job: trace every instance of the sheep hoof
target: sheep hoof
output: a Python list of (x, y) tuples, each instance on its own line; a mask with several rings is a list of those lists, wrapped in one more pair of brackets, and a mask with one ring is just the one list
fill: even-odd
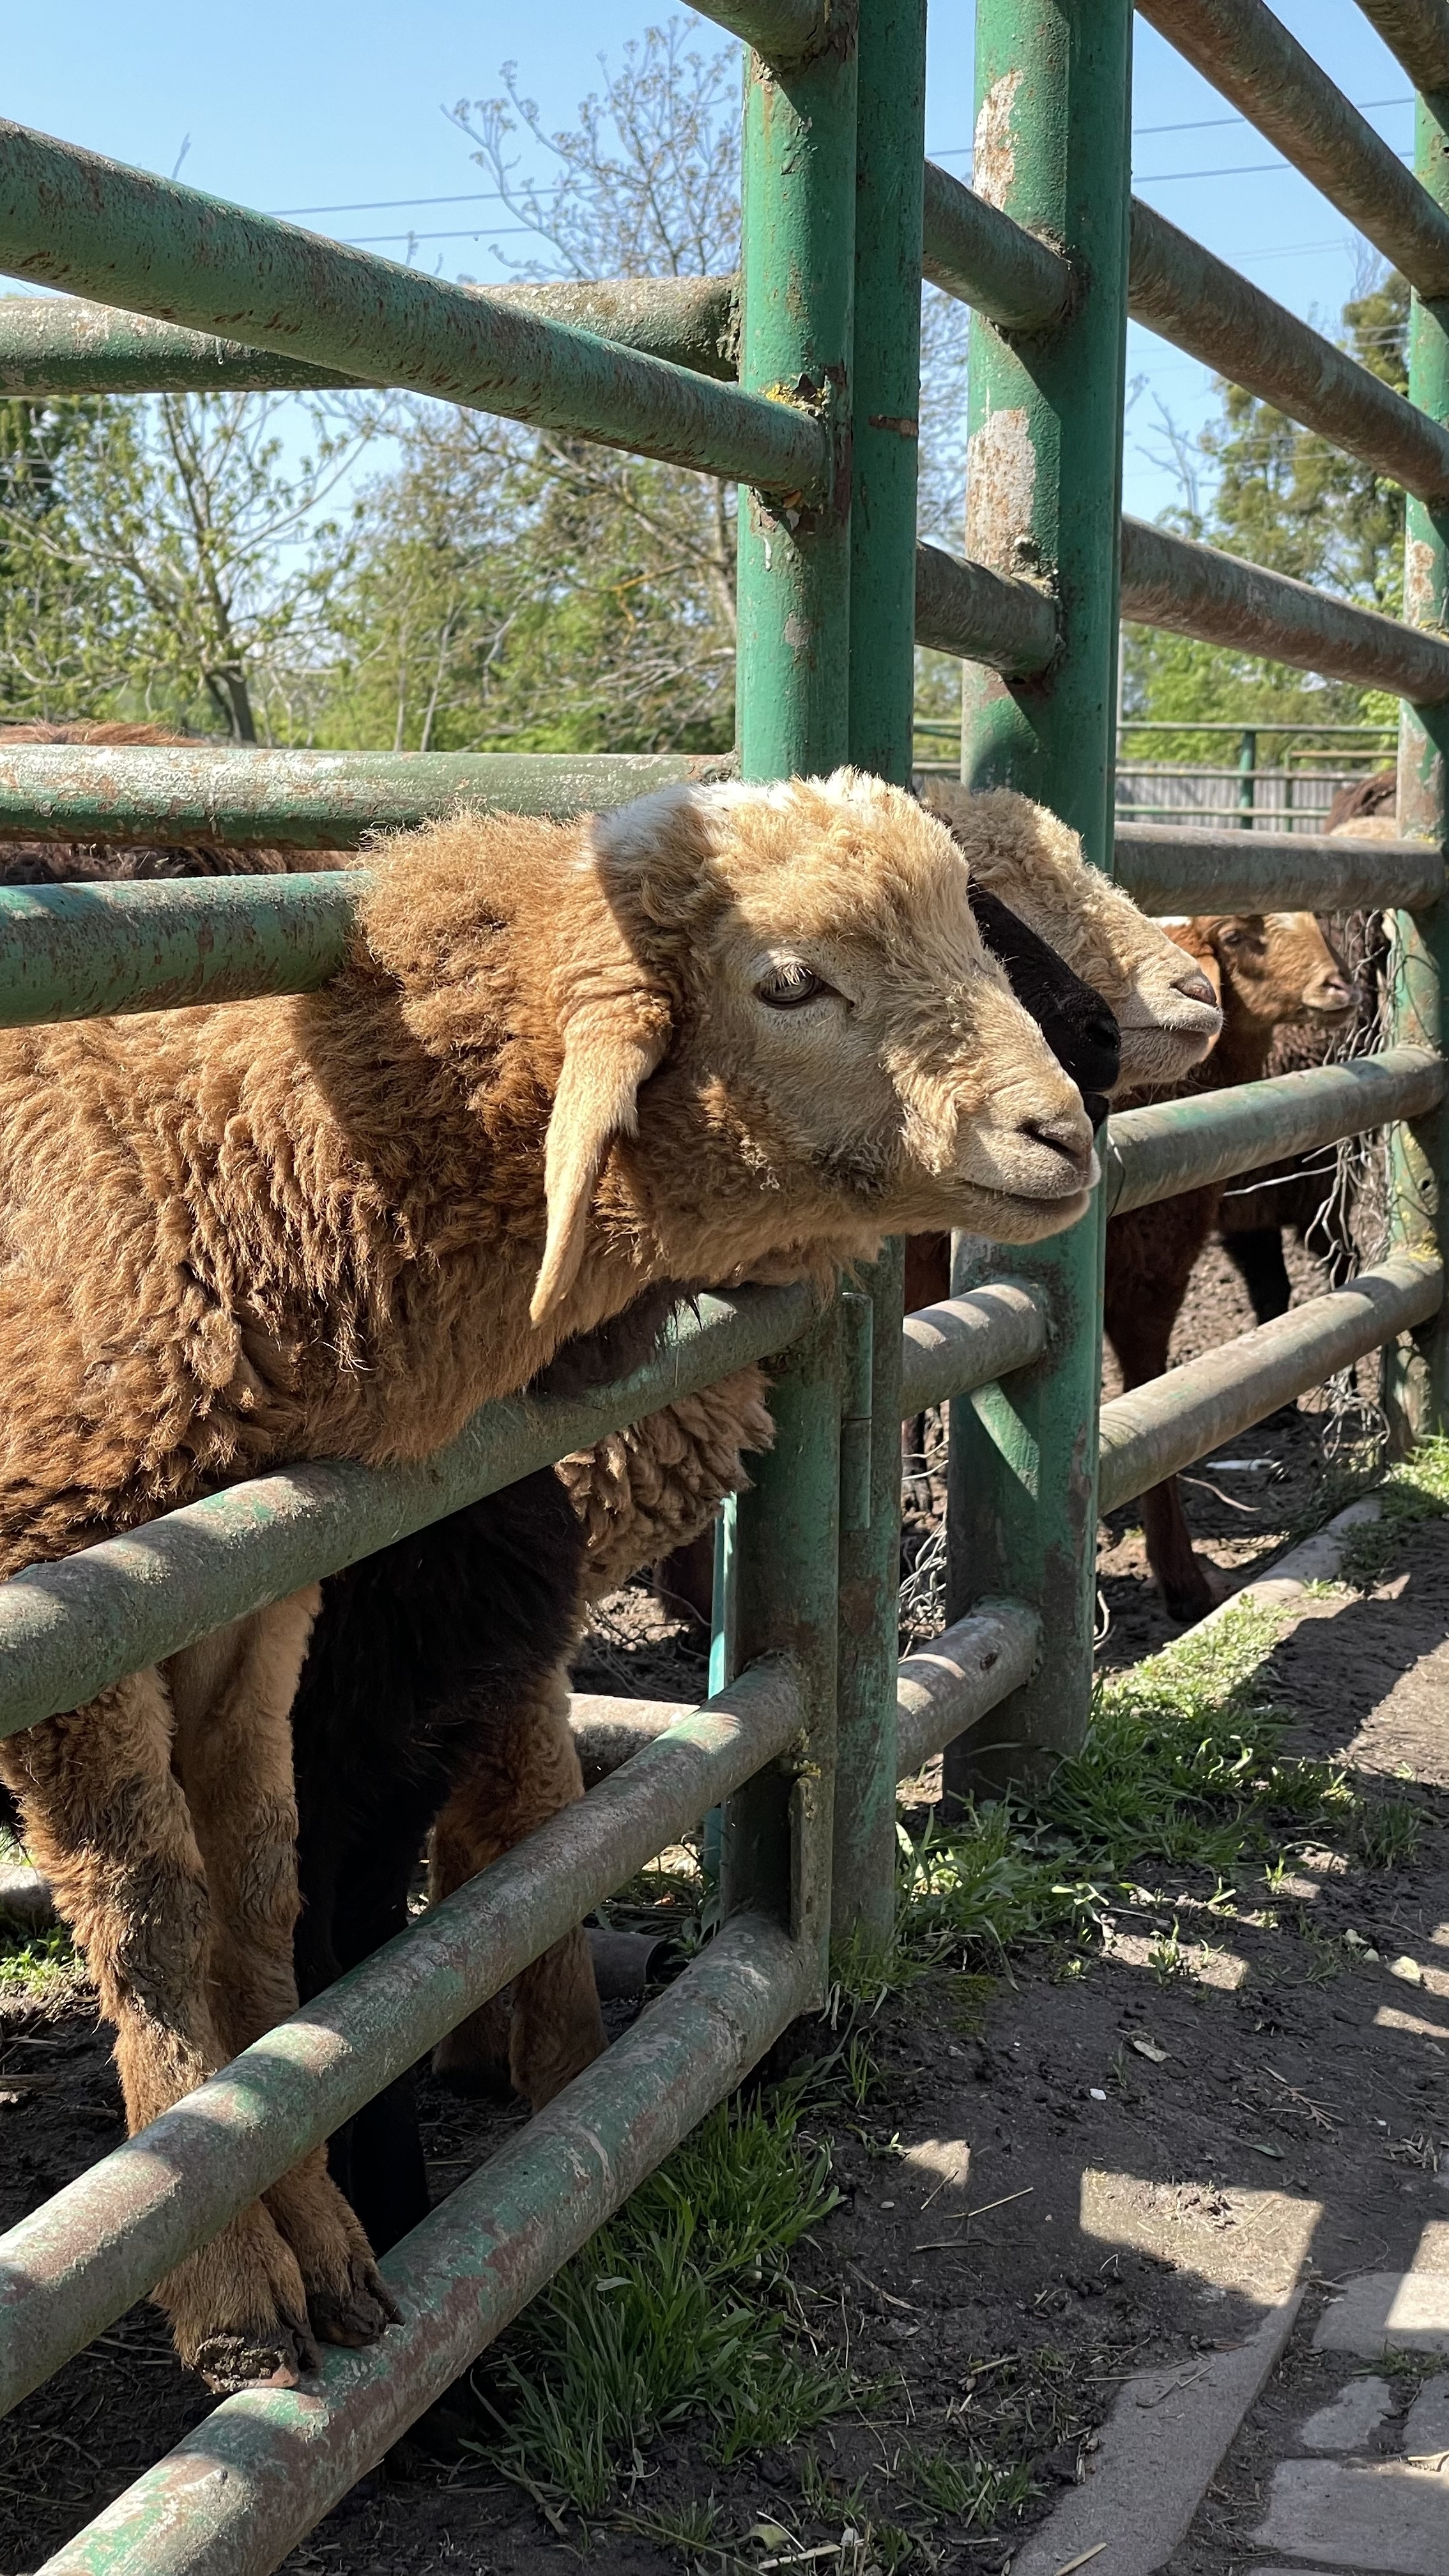
[(303, 2375), (317, 2370), (317, 2354), (306, 2326), (291, 2318), (269, 2320), (250, 2329), (227, 2330), (204, 2338), (186, 2358), (214, 2394), (224, 2397), (254, 2386), (295, 2387)]
[(345, 2284), (309, 2287), (308, 2306), (312, 2330), (320, 2342), (357, 2349), (378, 2341), (389, 2325), (401, 2323), (401, 2312), (373, 2263), (357, 2257), (352, 2264)]

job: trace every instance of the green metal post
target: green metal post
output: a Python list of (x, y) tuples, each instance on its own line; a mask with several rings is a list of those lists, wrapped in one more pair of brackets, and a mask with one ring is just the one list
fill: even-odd
[[(825, 421), (836, 464), (827, 502), (802, 508), (754, 492), (741, 496), (739, 557), (739, 732), (742, 773), (751, 779), (826, 772), (846, 758), (849, 614), (850, 391), (855, 187), (856, 50), (854, 9), (840, 10), (827, 48), (804, 66), (773, 66), (751, 54), (745, 68), (741, 385)], [(734, 1538), (735, 1654), (741, 1669), (762, 1652), (787, 1650), (801, 1670), (806, 1730), (792, 1780), (781, 1767), (758, 1776), (728, 1804), (724, 1828), (720, 1890), (726, 1914), (749, 1904), (784, 1913), (817, 1959), (821, 1995), (827, 1978), (834, 1771), (840, 1432), (840, 1319), (832, 1306), (794, 1348), (772, 1385), (777, 1444), (737, 1506)]]
[[(1393, 1248), (1444, 1251), (1449, 1210), (1449, 1121), (1441, 1108), (1423, 1120), (1391, 1130), (1391, 1221)], [(1442, 992), (1449, 973), (1449, 906), (1442, 900), (1418, 916), (1402, 911), (1394, 916), (1393, 1036), (1397, 1042), (1441, 1047), (1443, 1040)], [(1385, 1354), (1385, 1403), (1396, 1448), (1449, 1424), (1449, 1329), (1441, 1313), (1407, 1343), (1392, 1344)], [(1442, 850), (1446, 835), (1446, 756), (1449, 752), (1449, 709), (1404, 705), (1400, 724), (1398, 814), (1402, 834), (1427, 838)], [(1408, 498), (1403, 612), (1407, 620), (1442, 633), (1449, 620), (1449, 506)], [(1410, 397), (1438, 422), (1449, 421), (1449, 308), (1413, 293), (1408, 371)], [(1417, 100), (1415, 171), (1437, 206), (1449, 209), (1449, 91)]]
[(1241, 738), (1238, 765), (1239, 780), (1238, 791), (1238, 803), (1241, 821), (1240, 828), (1253, 829), (1256, 793), (1257, 733), (1249, 728), (1244, 730)]
[[(977, 314), (972, 321), (967, 551), (1005, 574), (1035, 578), (1056, 593), (1062, 638), (1056, 662), (1036, 681), (1017, 681), (967, 666), (963, 702), (963, 774), (976, 786), (1011, 784), (1046, 803), (1080, 831), (1088, 860), (1110, 870), (1127, 262), (1131, 0), (977, 0), (975, 186), (1029, 229), (1063, 244), (1078, 287), (1065, 321), (1038, 336), (1007, 339)], [(999, 1389), (952, 1407), (948, 1618), (987, 1593), (1014, 1593), (1040, 1610), (1045, 1648), (1038, 1676), (997, 1712), (995, 1756), (974, 1737), (948, 1755), (947, 1788), (958, 1793), (974, 1779), (1026, 1774), (1081, 1738), (1089, 1708), (1094, 1603), (1103, 1223), (1100, 1207), (1064, 1238), (1011, 1256), (1012, 1271), (1045, 1291), (1053, 1327), (1046, 1359)], [(972, 1284), (992, 1267), (990, 1249), (959, 1238), (953, 1267), (958, 1288)]]
[(829, 50), (801, 68), (777, 68), (748, 55), (745, 75), (740, 386), (823, 420), (831, 434), (834, 462), (831, 495), (819, 505), (802, 506), (754, 491), (741, 497), (739, 553), (739, 739), (743, 775), (757, 779), (828, 771), (846, 758), (849, 607), (850, 389), (853, 283), (856, 73), (853, 9), (845, 8)]
[[(925, 110), (926, 0), (864, 0), (860, 28), (860, 89), (856, 168), (854, 486), (851, 531), (849, 754), (852, 763), (901, 785), (908, 782), (912, 765), (922, 216)], [(892, 1936), (895, 1882), (897, 1600), (899, 1588), (902, 1246), (895, 1244), (870, 1274), (869, 1432), (863, 1436), (868, 1487), (864, 1514), (843, 1508), (840, 1556), (839, 1736), (833, 1872), (832, 1931), (836, 1947), (879, 1952)]]

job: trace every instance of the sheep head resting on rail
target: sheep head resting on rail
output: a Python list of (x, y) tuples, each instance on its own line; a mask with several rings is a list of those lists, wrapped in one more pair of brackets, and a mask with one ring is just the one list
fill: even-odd
[(948, 825), (975, 878), (1021, 914), (1113, 1010), (1121, 1036), (1121, 1067), (1117, 1090), (1177, 1080), (1206, 1055), (1221, 1029), (1221, 1013), (1209, 980), (1184, 962), (1181, 949), (1117, 887), (1084, 860), (1078, 835), (1047, 809), (1010, 790), (973, 791), (958, 781), (931, 779), (921, 790), (926, 807)]
[(1096, 1173), (1082, 1103), (981, 944), (950, 835), (901, 792), (844, 772), (828, 783), (674, 788), (570, 828), (508, 817), (461, 817), (397, 839), (378, 854), (350, 965), (321, 994), (17, 1033), (0, 1040), (0, 1180), (15, 1309), (0, 1335), (13, 1458), (30, 1505), (6, 1515), (9, 1565), (54, 1551), (32, 1481), (47, 1457), (45, 1520), (88, 1492), (88, 1534), (142, 1518), (210, 1482), (286, 1455), (418, 1456), (452, 1435), (474, 1406), (530, 1380), (566, 1336), (593, 1328), (659, 1278), (713, 1280), (779, 1260), (805, 1270), (871, 1254), (887, 1232), (952, 1224), (1028, 1242), (1076, 1221)]

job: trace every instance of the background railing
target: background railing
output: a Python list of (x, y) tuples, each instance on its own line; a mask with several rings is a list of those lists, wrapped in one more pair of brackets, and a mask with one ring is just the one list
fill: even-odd
[[(0, 2239), (0, 2392), (13, 2403), (651, 1854), (724, 1801), (723, 1929), (669, 1996), (384, 2262), (405, 2321), (367, 2353), (329, 2352), (314, 2386), (231, 2398), (49, 2562), (47, 2576), (199, 2570), (263, 2576), (827, 1983), (830, 1943), (889, 1939), (896, 1778), (946, 1746), (948, 1791), (1043, 1766), (1081, 1738), (1089, 1712), (1096, 1515), (1380, 1345), (1402, 1434), (1442, 1423), (1443, 740), (1449, 696), (1443, 515), (1449, 484), (1447, 10), (1364, 5), (1423, 80), (1415, 173), (1405, 172), (1257, 0), (1144, 0), (1144, 12), (1402, 268), (1415, 287), (1408, 402), (1128, 196), (1129, 0), (977, 0), (977, 100), (999, 134), (990, 202), (924, 163), (924, 0), (864, 0), (858, 19), (812, 0), (763, 0), (710, 12), (748, 42), (741, 277), (480, 295), (10, 126), (0, 126), (0, 270), (93, 303), (0, 304), (0, 370), (17, 390), (136, 390), (159, 385), (397, 384), (741, 480), (739, 766), (757, 779), (855, 760), (903, 783), (911, 776), (914, 641), (963, 660), (962, 772), (1050, 803), (1152, 911), (1393, 905), (1394, 1044), (1381, 1056), (1114, 1119), (1095, 1209), (1069, 1236), (1001, 1259), (961, 1240), (951, 1301), (904, 1321), (895, 1253), (857, 1297), (817, 1309), (801, 1290), (708, 1300), (653, 1366), (575, 1406), (519, 1399), (485, 1409), (443, 1456), (404, 1476), (310, 1463), (187, 1507), (148, 1530), (145, 1574), (125, 1540), (28, 1572), (0, 1591), (0, 1727), (18, 1731), (196, 1636), (758, 1355), (771, 1355), (777, 1444), (733, 1513), (734, 1673), (700, 1710), (610, 1708), (611, 1772), (581, 1801)], [(1269, 829), (1182, 830), (1114, 814), (1118, 614), (1403, 695), (1399, 842), (1322, 844)], [(1128, 311), (1405, 486), (1410, 496), (1407, 619), (1388, 619), (1120, 515), (1123, 344)], [(1365, 1276), (1101, 1408), (1101, 1249), (1109, 1208), (1123, 1209), (1393, 1120), (1393, 1242)], [(458, 802), (563, 814), (618, 800), (693, 763), (226, 752), (0, 749), (0, 833), (345, 847)], [(288, 878), (0, 894), (0, 1018), (9, 1023), (310, 987), (336, 967), (357, 883), (321, 871)], [(914, 542), (917, 286), (922, 271), (972, 308), (969, 514), (963, 555)], [(896, 1661), (900, 1417), (951, 1401), (948, 1629), (928, 1656)], [(849, 1394), (850, 1509), (841, 1511), (841, 1420)]]

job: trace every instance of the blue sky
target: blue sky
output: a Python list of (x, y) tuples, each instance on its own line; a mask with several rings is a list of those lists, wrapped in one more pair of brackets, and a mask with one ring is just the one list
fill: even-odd
[[(496, 90), (499, 64), (512, 58), (550, 125), (564, 123), (597, 76), (597, 59), (667, 12), (658, 0), (550, 0), (547, 9), (450, 0), (253, 0), (240, 19), (158, 0), (133, 13), (101, 0), (69, 0), (59, 19), (16, 11), (7, 29), (5, 109), (9, 116), (129, 162), (169, 173), (189, 136), (181, 175), (195, 186), (268, 209), (349, 208), (306, 217), (311, 224), (403, 257), (409, 225), (421, 236), (417, 256), (447, 274), (497, 272), (470, 225), (492, 220), (487, 206), (423, 204), (483, 186), (442, 107)], [(1134, 104), (1136, 191), (1298, 313), (1331, 325), (1361, 276), (1359, 247), (1344, 220), (1139, 21)], [(1206, 370), (1134, 327), (1129, 350), (1127, 506), (1149, 517), (1177, 495), (1160, 461), (1159, 402), (1191, 434), (1214, 409)], [(1351, 0), (1278, 0), (1279, 13), (1397, 150), (1409, 149), (1408, 82)], [(932, 34), (928, 147), (960, 175), (970, 176), (971, 9), (938, 7)]]

